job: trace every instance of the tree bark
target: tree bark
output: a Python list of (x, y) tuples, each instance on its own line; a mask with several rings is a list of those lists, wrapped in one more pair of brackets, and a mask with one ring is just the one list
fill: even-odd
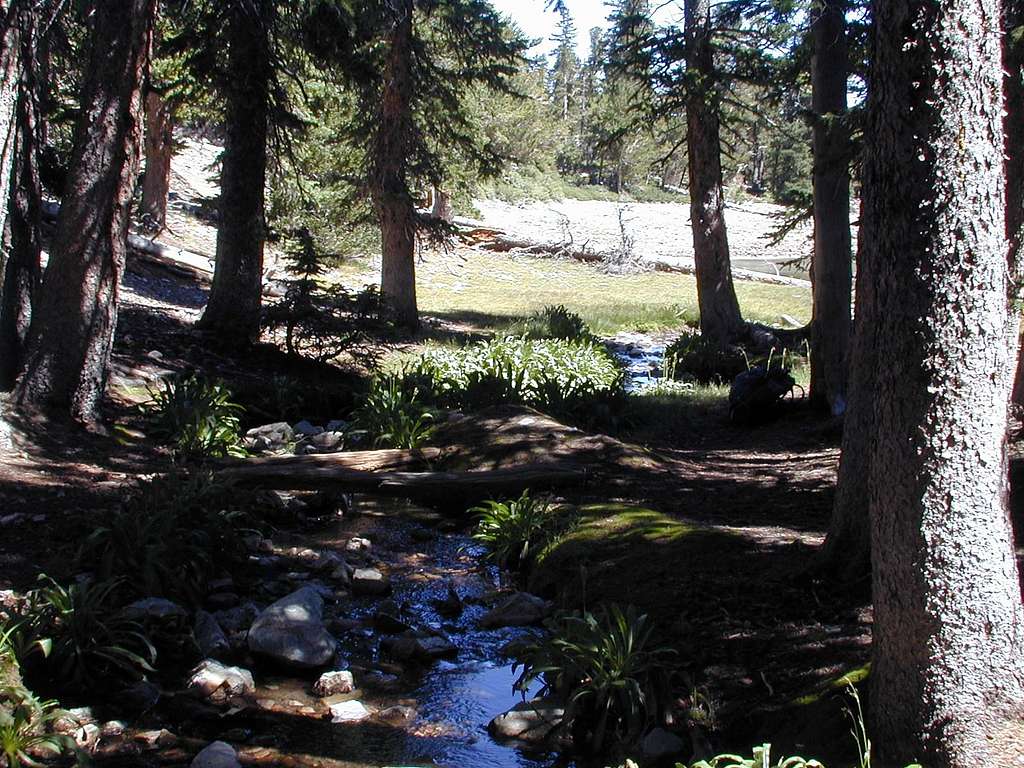
[(141, 91), (149, 59), (156, 0), (128, 0), (119, 3), (99, 2), (93, 3), (91, 45), (81, 99), (82, 117), (78, 125), (69, 176), (38, 301), (34, 310), (24, 371), (16, 389), (16, 401), (23, 407), (63, 413), (84, 424), (96, 423), (105, 388), (116, 320), (119, 283), (124, 268), (130, 204), (139, 162), (142, 127)]
[(851, 331), (852, 278), (850, 220), (850, 178), (848, 160), (849, 135), (844, 119), (847, 109), (847, 85), (846, 0), (816, 0), (812, 13), (812, 34), (814, 49), (812, 61), (812, 108), (815, 118), (813, 130), (813, 180), (814, 248), (812, 275), (812, 295), (810, 401), (818, 408), (827, 409), (835, 416), (845, 413), (847, 401), (847, 357)]
[[(1005, 120), (1006, 180), (1007, 184), (1006, 227), (1010, 251), (1011, 297), (1017, 301), (1017, 309), (1021, 310), (1021, 290), (1024, 285), (1024, 272), (1020, 257), (1021, 242), (1024, 237), (1024, 38), (1024, 0), (1003, 0), (1004, 39), (1003, 54), (1005, 105)], [(1018, 350), (1018, 363), (1012, 397), (1012, 401), (1019, 406), (1024, 406), (1024, 357)]]
[(214, 278), (208, 302), (198, 326), (216, 335), (218, 342), (228, 346), (248, 346), (259, 335), (264, 251), (266, 237), (265, 194), (270, 85), (273, 73), (267, 29), (274, 8), (271, 0), (259, 0), (255, 3), (230, 3), (227, 38), (229, 69), (233, 76), (226, 93), (226, 142), (222, 157), (221, 184)]
[(0, 0), (0, 201), (4, 201), (4, 205), (0, 205), (0, 233), (6, 228), (7, 209), (6, 202), (9, 198), (16, 129), (16, 108), (18, 84), (20, 73), (19, 59), (21, 51), (20, 47), (18, 19), (20, 0)]
[(382, 260), (381, 293), (385, 306), (399, 325), (415, 331), (419, 323), (416, 293), (415, 262), (416, 215), (415, 204), (408, 192), (407, 177), (408, 157), (412, 132), (412, 70), (413, 0), (397, 0), (392, 4), (394, 19), (388, 38), (388, 52), (374, 157), (375, 173), (372, 193), (382, 232)]
[(745, 329), (733, 284), (725, 217), (725, 205), (721, 165), (720, 124), (715, 86), (714, 52), (711, 43), (710, 0), (685, 0), (686, 63), (690, 81), (686, 101), (690, 204), (701, 333), (714, 344), (724, 346), (737, 341)]
[(173, 151), (173, 108), (156, 90), (149, 90), (146, 99), (146, 127), (144, 156), (145, 160), (142, 193), (141, 214), (147, 227), (153, 231), (160, 232), (165, 228)]
[(1006, 413), (1014, 365), (1010, 353), (1017, 330), (1016, 312), (1009, 312), (998, 0), (893, 0), (875, 3), (875, 39), (869, 102), (864, 178), (864, 248), (878, 267), (870, 277), (878, 294), (873, 318), (878, 394), (868, 483), (873, 554), (874, 626), (870, 702), (872, 736), (884, 764), (903, 764), (914, 759), (932, 768), (1018, 765), (1024, 751), (1024, 615), (1007, 505)]
[(31, 319), (32, 306), (40, 281), (42, 194), (38, 160), (39, 139), (38, 84), (36, 76), (37, 16), (25, 3), (19, 13), (20, 42), (22, 67), (16, 108), (17, 122), (7, 223), (3, 233), (4, 264), (0, 300), (0, 392), (12, 389), (23, 362)]

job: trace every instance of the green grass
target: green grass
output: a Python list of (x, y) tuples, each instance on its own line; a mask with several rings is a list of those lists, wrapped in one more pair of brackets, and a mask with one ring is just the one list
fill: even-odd
[[(501, 330), (548, 305), (563, 305), (581, 316), (595, 334), (606, 335), (625, 330), (647, 331), (680, 328), (696, 316), (697, 300), (695, 278), (690, 275), (656, 272), (622, 275), (605, 274), (592, 266), (564, 260), (519, 257), (475, 251), (452, 254), (430, 254), (418, 266), (418, 301), (422, 313), (465, 324), (477, 329)], [(805, 323), (810, 317), (810, 292), (802, 288), (738, 281), (735, 286), (745, 319), (778, 325), (785, 314)], [(352, 288), (377, 278), (368, 262), (348, 261), (339, 274)]]

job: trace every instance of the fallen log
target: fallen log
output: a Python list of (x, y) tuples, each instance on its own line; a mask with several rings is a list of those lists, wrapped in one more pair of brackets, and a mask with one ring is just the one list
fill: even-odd
[(437, 448), (424, 448), (417, 450), (387, 449), (379, 450), (355, 451), (297, 456), (275, 456), (244, 459), (224, 459), (219, 461), (221, 478), (243, 484), (268, 482), (272, 483), (289, 482), (288, 478), (298, 477), (307, 474), (317, 475), (339, 470), (350, 470), (371, 472), (427, 469), (443, 455), (442, 450)]
[[(219, 476), (244, 486), (281, 490), (319, 490), (330, 489), (410, 499), (417, 502), (457, 507), (461, 511), (466, 505), (483, 499), (515, 496), (526, 490), (544, 490), (581, 485), (588, 474), (580, 466), (565, 464), (532, 464), (491, 470), (410, 472), (406, 471), (370, 471), (322, 462), (292, 462), (284, 469), (279, 466), (244, 466), (221, 470)], [(320, 457), (294, 457), (299, 459)]]

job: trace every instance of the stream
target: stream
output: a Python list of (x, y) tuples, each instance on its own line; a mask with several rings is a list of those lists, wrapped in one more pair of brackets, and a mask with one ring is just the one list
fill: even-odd
[[(365, 560), (389, 574), (393, 589), (388, 597), (354, 597), (338, 606), (333, 627), (341, 645), (339, 667), (353, 670), (358, 688), (351, 696), (376, 714), (368, 720), (347, 725), (309, 716), (321, 700), (310, 693), (310, 680), (266, 676), (257, 670), (255, 698), (273, 730), (268, 736), (260, 719), (243, 716), (231, 736), (251, 735), (248, 747), (238, 744), (244, 762), (257, 764), (362, 768), (386, 766), (448, 766), (455, 768), (541, 768), (572, 765), (552, 755), (528, 756), (514, 747), (497, 744), (486, 731), (490, 720), (523, 700), (512, 688), (516, 677), (503, 647), (538, 630), (510, 628), (485, 631), (477, 628), (480, 617), (488, 610), (500, 585), (498, 569), (483, 564), (483, 550), (439, 513), (396, 500), (356, 497), (353, 512), (322, 530), (304, 531), (274, 542), (276, 547), (294, 545), (344, 553), (346, 544), (354, 538), (371, 542)], [(397, 606), (401, 620), (442, 633), (458, 648), (457, 657), (424, 666), (382, 662), (379, 646), (383, 631), (375, 627), (375, 618), (387, 599)], [(447, 596), (451, 584), (465, 604), (458, 618), (444, 618), (434, 604)]]

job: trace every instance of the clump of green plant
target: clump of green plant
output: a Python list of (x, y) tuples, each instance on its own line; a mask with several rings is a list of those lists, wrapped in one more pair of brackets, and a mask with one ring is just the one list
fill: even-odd
[(208, 473), (191, 473), (187, 475), (172, 474), (141, 484), (106, 524), (98, 527), (83, 541), (78, 554), (78, 565), (93, 570), (101, 580), (121, 580), (122, 589), (137, 596), (161, 596), (197, 605), (206, 594), (207, 584), (224, 565), (243, 556), (242, 538), (262, 521), (251, 512), (256, 506), (254, 494), (242, 494), (230, 484), (221, 482)]
[(699, 333), (683, 333), (667, 347), (665, 354), (665, 371), (668, 378), (679, 379), (689, 378), (701, 383), (716, 383), (732, 381), (736, 376), (748, 369), (748, 359), (741, 348), (733, 346), (723, 348), (707, 339)]
[(152, 436), (172, 446), (177, 456), (187, 459), (246, 455), (240, 444), (240, 418), (243, 412), (242, 407), (232, 401), (232, 395), (223, 383), (209, 380), (193, 372), (166, 380), (159, 388), (150, 388), (150, 400), (142, 405)]
[(421, 400), (419, 387), (413, 382), (392, 373), (375, 378), (363, 403), (356, 412), (354, 418), (356, 433), (367, 435), (377, 447), (416, 449), (422, 446), (430, 437), (433, 431), (433, 415)]
[[(824, 768), (823, 764), (816, 760), (803, 758), (798, 756), (788, 757), (782, 757), (773, 763), (771, 756), (771, 745), (767, 743), (753, 749), (753, 754), (751, 758), (746, 758), (736, 755), (723, 754), (707, 760), (702, 760), (692, 764), (689, 768)], [(676, 768), (688, 768), (683, 764), (677, 764)]]
[(74, 741), (69, 737), (49, 732), (48, 728), (61, 714), (56, 701), (38, 699), (25, 689), (20, 687), (0, 690), (0, 753), (5, 758), (7, 768), (16, 768), (41, 765), (35, 758), (41, 753), (63, 754), (74, 749)]
[(501, 501), (489, 500), (468, 511), (479, 518), (472, 538), (487, 549), (487, 557), (501, 567), (511, 570), (524, 570), (550, 541), (555, 523), (555, 518), (548, 503), (531, 497), (527, 489), (517, 499)]
[(553, 306), (549, 305), (532, 315), (524, 321), (522, 335), (534, 339), (560, 339), (570, 341), (592, 339), (592, 335), (581, 316), (562, 305)]
[(506, 337), (463, 347), (432, 347), (403, 369), (401, 376), (406, 382), (413, 382), (426, 399), (443, 407), (476, 409), (501, 404), (523, 404), (532, 406), (557, 416), (583, 420), (593, 420), (612, 415), (624, 398), (624, 373), (618, 360), (601, 344), (591, 341), (568, 341), (560, 339), (531, 339), (524, 337)]
[(673, 653), (670, 649), (652, 647), (652, 626), (647, 617), (632, 607), (624, 609), (612, 604), (595, 613), (586, 612), (562, 614), (549, 623), (550, 635), (524, 648), (515, 666), (522, 669), (514, 688), (524, 694), (535, 681), (543, 683), (539, 695), (554, 695), (565, 701), (565, 714), (562, 727), (568, 730), (576, 749), (593, 754), (605, 754), (612, 746), (633, 743), (650, 727), (663, 719), (669, 697), (669, 686), (666, 665)]
[(121, 585), (118, 581), (89, 582), (65, 586), (46, 576), (40, 576), (42, 586), (30, 592), (26, 617), (44, 653), (21, 661), (32, 663), (26, 669), (31, 673), (36, 668), (48, 679), (65, 688), (83, 691), (98, 685), (109, 688), (112, 679), (133, 683), (154, 670), (156, 651), (139, 624), (121, 613), (118, 592)]

